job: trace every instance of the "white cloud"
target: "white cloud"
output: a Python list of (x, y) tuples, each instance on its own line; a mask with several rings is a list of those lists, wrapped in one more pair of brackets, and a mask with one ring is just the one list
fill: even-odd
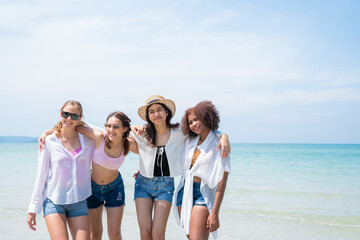
[[(304, 49), (309, 46), (298, 39), (300, 34), (277, 31), (269, 31), (258, 26), (266, 22), (277, 24), (282, 22), (276, 16), (270, 20), (268, 16), (262, 16), (252, 28), (245, 9), (232, 9), (224, 7), (211, 11), (197, 12), (206, 2), (199, 1), (181, 2), (142, 2), (146, 6), (136, 7), (136, 3), (122, 2), (112, 2), (98, 7), (93, 3), (68, 1), (51, 3), (40, 1), (33, 3), (0, 5), (0, 51), (4, 57), (0, 57), (0, 84), (6, 88), (1, 97), (1, 101), (10, 100), (19, 109), (22, 101), (28, 101), (24, 104), (31, 112), (34, 102), (41, 102), (42, 107), (48, 109), (69, 97), (81, 100), (91, 108), (89, 115), (95, 117), (100, 108), (103, 115), (108, 111), (118, 109), (136, 113), (137, 106), (141, 105), (149, 95), (158, 93), (175, 100), (179, 107), (180, 118), (183, 110), (201, 100), (208, 99), (213, 101), (220, 109), (225, 118), (232, 118), (238, 114), (257, 113), (268, 108), (301, 104), (310, 106), (317, 103), (360, 102), (359, 72), (341, 68), (329, 69), (325, 66), (307, 60)], [(44, 97), (50, 98), (44, 103)]]

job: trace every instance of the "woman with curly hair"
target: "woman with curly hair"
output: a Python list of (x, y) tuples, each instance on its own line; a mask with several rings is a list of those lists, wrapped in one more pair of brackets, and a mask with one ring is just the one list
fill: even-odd
[(202, 101), (192, 108), (186, 110), (184, 117), (182, 119), (182, 132), (188, 136), (185, 144), (183, 153), (184, 163), (183, 174), (175, 194), (175, 202), (174, 215), (178, 223), (183, 227), (186, 234), (190, 239), (208, 239), (210, 231), (213, 233), (213, 238), (216, 239), (216, 230), (220, 227), (219, 218), (219, 212), (226, 186), (228, 175), (231, 171), (230, 162), (230, 157), (223, 157), (217, 147), (219, 139), (214, 132), (218, 129), (220, 120), (218, 111), (210, 101)]

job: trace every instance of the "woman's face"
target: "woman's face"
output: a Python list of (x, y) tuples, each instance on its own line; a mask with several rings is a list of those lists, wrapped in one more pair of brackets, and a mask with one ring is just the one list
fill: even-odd
[(123, 134), (127, 131), (127, 127), (124, 128), (122, 123), (121, 120), (115, 117), (110, 117), (105, 125), (106, 131), (108, 136), (111, 141), (121, 140), (123, 136)]
[(76, 124), (81, 120), (80, 112), (77, 106), (73, 105), (67, 105), (62, 109), (60, 113), (61, 119), (62, 122), (64, 127), (75, 128)]
[(196, 117), (193, 113), (190, 113), (188, 116), (188, 124), (191, 131), (198, 135), (202, 133), (202, 132), (207, 130), (208, 128), (203, 124), (201, 120)]
[(159, 104), (152, 104), (148, 109), (148, 116), (150, 120), (154, 125), (163, 124), (165, 123), (166, 125), (166, 118), (168, 115), (168, 114), (163, 106)]

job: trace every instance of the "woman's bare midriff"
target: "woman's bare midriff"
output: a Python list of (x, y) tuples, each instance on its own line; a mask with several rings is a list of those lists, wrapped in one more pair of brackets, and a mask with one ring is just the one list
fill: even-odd
[(91, 180), (100, 185), (105, 185), (110, 183), (114, 181), (118, 176), (118, 170), (114, 170), (106, 168), (103, 167), (93, 162), (92, 165), (92, 167)]
[(201, 178), (194, 176), (193, 181), (193, 182), (200, 183), (201, 183)]

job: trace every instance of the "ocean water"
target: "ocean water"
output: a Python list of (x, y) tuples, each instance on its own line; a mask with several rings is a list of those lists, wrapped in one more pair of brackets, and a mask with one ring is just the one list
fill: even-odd
[[(283, 240), (318, 239), (324, 240), (347, 239), (360, 239), (360, 145), (314, 144), (232, 144), (231, 160), (232, 168), (220, 213), (220, 227), (217, 238), (221, 240), (236, 239), (259, 239)], [(49, 239), (45, 223), (42, 214), (37, 216), (37, 232), (29, 229), (26, 222), (28, 205), (34, 184), (37, 166), (37, 144), (11, 144), (1, 143), (0, 148), (0, 239)], [(123, 218), (122, 231), (123, 239), (140, 239), (133, 196), (134, 181), (132, 176), (138, 167), (138, 156), (130, 153), (120, 170), (124, 180), (126, 192), (126, 205)], [(171, 212), (169, 219), (166, 234), (166, 239), (186, 239), (182, 229), (177, 225)], [(106, 232), (106, 216), (104, 212), (104, 239), (108, 239)]]

